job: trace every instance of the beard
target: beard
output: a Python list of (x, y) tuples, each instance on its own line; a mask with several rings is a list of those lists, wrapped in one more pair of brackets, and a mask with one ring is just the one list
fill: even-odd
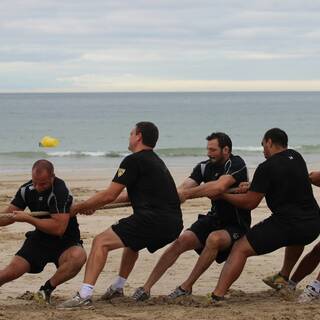
[(217, 165), (222, 164), (223, 160), (222, 156), (221, 158), (219, 157), (220, 158), (215, 158), (209, 157), (210, 162), (213, 164)]

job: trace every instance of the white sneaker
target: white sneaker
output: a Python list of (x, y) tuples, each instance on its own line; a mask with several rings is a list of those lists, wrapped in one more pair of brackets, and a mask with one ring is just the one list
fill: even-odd
[(87, 298), (85, 299), (80, 297), (79, 293), (77, 293), (74, 297), (62, 303), (57, 306), (57, 309), (94, 309), (91, 298)]
[(317, 292), (313, 286), (307, 285), (303, 292), (298, 298), (298, 303), (307, 303), (311, 302), (320, 298), (320, 293)]

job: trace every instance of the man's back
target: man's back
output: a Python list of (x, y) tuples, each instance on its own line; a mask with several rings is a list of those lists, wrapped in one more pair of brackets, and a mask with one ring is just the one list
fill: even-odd
[[(284, 215), (301, 219), (312, 217), (318, 214), (319, 208), (314, 198), (305, 161), (299, 153), (294, 150), (288, 149), (275, 154), (263, 163), (259, 165), (252, 183), (252, 191), (259, 191), (259, 187), (264, 194), (265, 192), (267, 204), (274, 214)], [(262, 190), (260, 184), (263, 179), (263, 185)], [(258, 178), (259, 182), (254, 178)], [(258, 189), (256, 189), (258, 183)]]
[(142, 150), (142, 151), (134, 153), (125, 158), (121, 164), (117, 174), (112, 181), (126, 185), (129, 197), (135, 212), (144, 211), (150, 211), (162, 215), (175, 214), (181, 217), (180, 202), (174, 181), (169, 171), (162, 160), (151, 150)]

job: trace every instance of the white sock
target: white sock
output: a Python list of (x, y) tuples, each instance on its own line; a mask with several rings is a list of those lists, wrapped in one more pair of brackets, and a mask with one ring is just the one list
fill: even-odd
[(127, 280), (127, 279), (120, 276), (117, 276), (113, 284), (111, 285), (113, 289), (122, 289), (124, 286)]
[(311, 285), (309, 286), (312, 286), (319, 295), (320, 293), (320, 282), (319, 280), (315, 280), (309, 284)]
[(93, 292), (94, 286), (93, 286), (89, 284), (83, 283), (79, 292), (80, 297), (84, 299), (90, 298), (93, 294)]

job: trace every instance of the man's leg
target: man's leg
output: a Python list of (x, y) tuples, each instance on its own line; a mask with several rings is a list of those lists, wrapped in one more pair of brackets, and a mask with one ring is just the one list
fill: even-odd
[(230, 235), (226, 230), (220, 230), (212, 232), (207, 239), (206, 244), (191, 273), (187, 279), (180, 287), (185, 291), (192, 292), (192, 286), (198, 279), (209, 267), (215, 260), (217, 255), (219, 251), (222, 251), (228, 248), (232, 243)]
[(167, 250), (163, 253), (147, 280), (143, 287), (146, 292), (149, 293), (152, 287), (161, 277), (166, 271), (170, 267), (171, 267), (178, 258), (183, 252), (199, 248), (201, 247), (201, 243), (195, 234), (191, 231), (187, 230), (176, 240), (171, 244)]
[(245, 265), (246, 261), (248, 257), (256, 255), (254, 250), (248, 241), (246, 236), (244, 236), (234, 244), (228, 259), (224, 265), (222, 270), (216, 287), (213, 292), (214, 296), (223, 297), (232, 284), (237, 280), (241, 273)]
[(119, 276), (126, 279), (128, 278), (131, 272), (132, 271), (137, 260), (139, 255), (139, 252), (134, 251), (131, 249), (127, 247), (123, 249), (123, 253), (122, 255), (119, 273)]
[(320, 262), (320, 241), (312, 250), (311, 252), (310, 252), (302, 259), (293, 275), (292, 274), (291, 280), (296, 283), (300, 282), (303, 279), (308, 275), (313, 272)]
[(45, 302), (50, 303), (52, 293), (55, 288), (62, 283), (72, 278), (79, 273), (86, 260), (86, 254), (84, 249), (80, 246), (71, 246), (64, 251), (60, 256), (58, 260), (58, 268), (55, 274), (48, 280), (45, 283), (34, 296), (35, 300), (41, 303)]
[(59, 266), (56, 272), (49, 281), (52, 286), (56, 287), (62, 283), (76, 276), (80, 271), (82, 267), (86, 261), (86, 254), (84, 249), (80, 246), (72, 246), (65, 250), (61, 255), (58, 262)]
[(86, 266), (84, 281), (78, 294), (71, 299), (66, 301), (58, 306), (58, 309), (90, 308), (92, 308), (92, 303), (91, 299), (93, 292), (94, 286), (98, 278), (106, 263), (107, 258), (109, 251), (124, 247), (123, 243), (119, 237), (110, 227), (108, 229), (94, 238), (91, 249)]
[(131, 249), (127, 247), (126, 246), (123, 250), (122, 256), (119, 273), (114, 282), (108, 288), (105, 293), (101, 296), (101, 300), (109, 300), (114, 298), (123, 296), (123, 289), (128, 278), (131, 272), (132, 271), (137, 260), (139, 255), (139, 252), (134, 251)]
[(30, 270), (30, 265), (28, 261), (27, 261), (23, 258), (19, 256), (14, 256), (8, 266), (7, 266), (2, 270), (0, 270), (0, 286), (1, 286), (6, 283), (14, 280), (20, 277), (25, 273), (29, 272)]
[(281, 269), (280, 274), (286, 278), (287, 280), (290, 276), (290, 274), (293, 268), (299, 259), (304, 249), (304, 245), (300, 245), (298, 246), (287, 246), (285, 249), (285, 255), (282, 268)]
[(107, 258), (109, 251), (111, 251), (125, 246), (117, 234), (110, 228), (108, 229), (94, 238), (91, 249), (86, 266), (85, 272), (84, 283), (94, 286), (98, 278), (106, 263)]
[(290, 274), (294, 266), (300, 257), (304, 249), (304, 245), (300, 245), (296, 246), (287, 246), (285, 249), (285, 254), (282, 267), (280, 271), (274, 274), (268, 276), (262, 279), (263, 282), (269, 286), (274, 289), (279, 290), (287, 286), (290, 288), (294, 288), (295, 287), (292, 281), (289, 281)]

